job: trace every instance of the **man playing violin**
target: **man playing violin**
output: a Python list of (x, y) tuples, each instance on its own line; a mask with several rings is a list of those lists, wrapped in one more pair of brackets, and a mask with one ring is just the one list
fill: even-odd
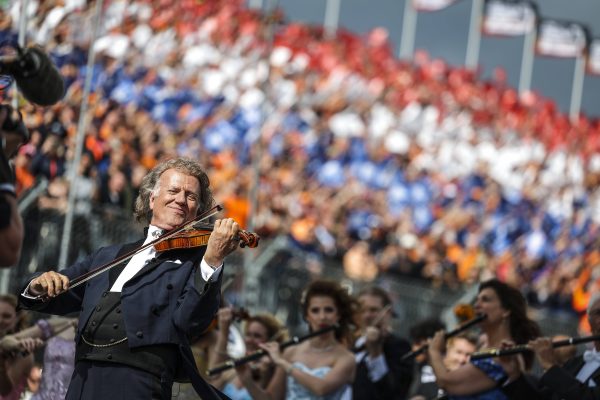
[(391, 331), (390, 322), (392, 315), (390, 296), (383, 289), (373, 286), (362, 290), (358, 295), (360, 309), (358, 320), (361, 330), (361, 334), (356, 343), (356, 353), (357, 371), (353, 386), (353, 394), (355, 399), (402, 399), (406, 398), (412, 380), (413, 360), (401, 361), (402, 356), (410, 351), (410, 346), (409, 342), (394, 335)]
[(135, 215), (138, 220), (149, 223), (146, 238), (135, 243), (105, 247), (60, 272), (50, 271), (35, 276), (23, 290), (20, 299), (22, 307), (60, 315), (80, 311), (78, 329), (75, 339), (77, 347), (75, 368), (66, 399), (104, 400), (129, 399), (171, 399), (172, 382), (188, 378), (202, 399), (217, 399), (223, 396), (203, 380), (198, 374), (187, 337), (193, 332), (204, 331), (211, 322), (219, 307), (222, 272), (224, 258), (235, 250), (238, 244), (239, 225), (231, 219), (216, 220), (206, 247), (156, 252), (154, 247), (146, 248), (105, 273), (97, 275), (85, 284), (69, 289), (70, 281), (100, 266), (105, 265), (201, 214), (214, 204), (208, 177), (196, 161), (184, 159), (173, 159), (161, 163), (145, 176), (136, 202)]

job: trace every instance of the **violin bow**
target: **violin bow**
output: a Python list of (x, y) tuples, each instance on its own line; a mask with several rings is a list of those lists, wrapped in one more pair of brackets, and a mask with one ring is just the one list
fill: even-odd
[[(137, 254), (161, 242), (171, 238), (181, 232), (190, 229), (196, 224), (209, 218), (222, 210), (222, 205), (215, 205), (214, 207), (201, 213), (191, 220), (183, 223), (152, 241), (117, 258), (109, 263), (91, 270), (75, 278), (71, 281), (67, 290), (68, 291), (80, 285), (123, 262), (130, 259)], [(48, 299), (46, 295), (39, 295), (35, 297), (35, 299), (44, 301)]]
[[(385, 316), (386, 313), (392, 309), (392, 304), (388, 304), (378, 312), (377, 316), (369, 326), (377, 327), (381, 321), (382, 321)], [(358, 353), (364, 351), (366, 347), (366, 342), (361, 345), (353, 348), (352, 350), (354, 353)]]

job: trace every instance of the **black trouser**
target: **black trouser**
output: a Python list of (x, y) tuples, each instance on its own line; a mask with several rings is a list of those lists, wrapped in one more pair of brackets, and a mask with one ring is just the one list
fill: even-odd
[(159, 377), (143, 370), (125, 365), (98, 361), (77, 361), (65, 400), (170, 400), (173, 382), (173, 377), (170, 372), (165, 370), (163, 376)]

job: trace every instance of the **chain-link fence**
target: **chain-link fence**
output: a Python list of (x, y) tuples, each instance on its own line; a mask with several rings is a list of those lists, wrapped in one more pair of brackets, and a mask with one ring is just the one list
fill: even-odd
[[(38, 271), (59, 270), (67, 266), (58, 266), (65, 217), (64, 213), (54, 209), (40, 209), (36, 207), (31, 207), (23, 213), (25, 236), (21, 258), (18, 265), (8, 270), (9, 274), (4, 274), (2, 278), (9, 282), (2, 282), (2, 286), (9, 292), (16, 292), (20, 286), (24, 284), (24, 280), (33, 273)], [(68, 265), (101, 247), (109, 244), (130, 242), (141, 238), (143, 230), (141, 226), (132, 222), (131, 215), (111, 208), (95, 209), (88, 215), (75, 214), (71, 235), (68, 258)]]

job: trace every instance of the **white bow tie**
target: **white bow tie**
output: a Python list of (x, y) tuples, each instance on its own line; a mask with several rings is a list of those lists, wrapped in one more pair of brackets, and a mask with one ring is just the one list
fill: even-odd
[(583, 355), (583, 358), (585, 362), (595, 362), (593, 361), (600, 363), (600, 352), (599, 352), (592, 350), (586, 350)]
[(155, 230), (149, 235), (151, 236), (156, 239), (156, 238), (160, 237), (163, 233), (163, 231), (159, 229)]

